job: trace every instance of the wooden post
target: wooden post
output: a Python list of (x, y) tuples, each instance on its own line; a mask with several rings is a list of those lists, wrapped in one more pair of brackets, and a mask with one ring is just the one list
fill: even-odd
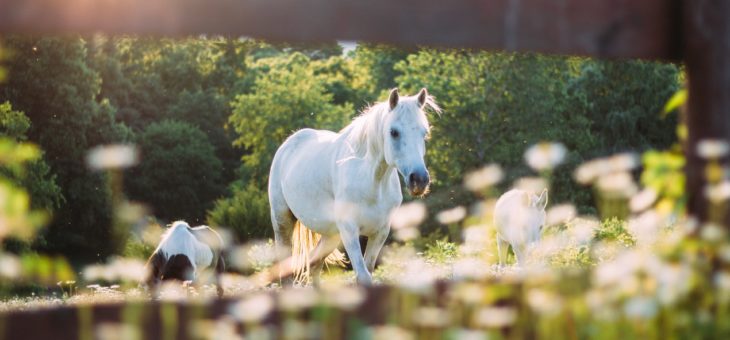
[[(699, 157), (697, 151), (698, 142), (705, 139), (720, 139), (730, 143), (730, 0), (683, 0), (683, 22), (684, 58), (688, 72), (689, 86), (689, 95), (687, 123), (689, 131), (688, 146), (685, 151), (687, 162), (687, 176), (686, 189), (689, 196), (688, 211), (703, 223), (708, 220), (709, 205), (704, 193), (706, 182), (705, 169), (707, 162)], [(726, 228), (730, 228), (730, 215), (726, 212), (723, 220)], [(728, 156), (723, 159), (723, 165), (728, 166)]]

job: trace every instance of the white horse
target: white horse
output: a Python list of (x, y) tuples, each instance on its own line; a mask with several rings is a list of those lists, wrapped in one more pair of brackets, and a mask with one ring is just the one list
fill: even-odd
[(201, 271), (207, 268), (215, 268), (216, 276), (217, 290), (219, 297), (223, 295), (223, 289), (220, 282), (220, 275), (225, 269), (225, 264), (221, 253), (223, 242), (219, 234), (207, 226), (200, 226), (192, 228), (184, 221), (176, 221), (164, 234), (158, 246), (151, 256), (147, 263), (147, 273), (146, 284), (154, 290), (161, 280), (194, 281)]
[(518, 189), (512, 189), (501, 196), (496, 203), (494, 213), (494, 221), (497, 231), (497, 241), (499, 260), (500, 265), (504, 265), (509, 245), (511, 245), (517, 259), (518, 264), (522, 265), (525, 263), (528, 247), (539, 241), (543, 225), (546, 217), (545, 208), (547, 204), (548, 194), (546, 189), (538, 196), (532, 193)]
[[(428, 108), (437, 112), (441, 111), (424, 88), (417, 95), (401, 98), (396, 88), (390, 92), (388, 101), (373, 105), (338, 133), (322, 130), (302, 129), (290, 136), (275, 153), (270, 173), (268, 191), (276, 245), (293, 249), (295, 273), (308, 275), (310, 262), (315, 263), (315, 280), (321, 269), (323, 259), (342, 243), (355, 271), (358, 283), (370, 284), (377, 257), (389, 233), (390, 227), (389, 216), (392, 210), (401, 204), (402, 196), (398, 173), (402, 175), (411, 195), (421, 196), (427, 193), (430, 180), (424, 161), (425, 141), (429, 133), (429, 124), (424, 110)], [(360, 234), (369, 237), (363, 258), (359, 241)]]

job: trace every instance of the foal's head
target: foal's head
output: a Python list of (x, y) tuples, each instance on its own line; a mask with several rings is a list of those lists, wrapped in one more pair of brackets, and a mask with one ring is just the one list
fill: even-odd
[(396, 167), (402, 176), (410, 193), (415, 196), (421, 196), (427, 193), (430, 182), (430, 177), (424, 161), (425, 149), (425, 141), (429, 135), (429, 124), (423, 109), (427, 107), (439, 112), (438, 108), (424, 87), (416, 96), (400, 97), (396, 88), (392, 90), (389, 97), (389, 107), (390, 111), (385, 117), (383, 133), (384, 137), (384, 150), (385, 160), (388, 165)]

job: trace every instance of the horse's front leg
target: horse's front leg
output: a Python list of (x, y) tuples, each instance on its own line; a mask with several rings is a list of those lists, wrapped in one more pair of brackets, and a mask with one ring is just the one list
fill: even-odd
[(383, 227), (375, 234), (369, 237), (368, 240), (365, 252), (365, 260), (368, 270), (372, 273), (374, 269), (379, 254), (389, 234), (390, 228), (389, 224)]
[(372, 276), (366, 267), (364, 257), (363, 257), (359, 240), (359, 229), (356, 223), (349, 221), (342, 221), (337, 224), (344, 247), (354, 269), (356, 274), (357, 282), (360, 284), (364, 284), (368, 285), (372, 283)]

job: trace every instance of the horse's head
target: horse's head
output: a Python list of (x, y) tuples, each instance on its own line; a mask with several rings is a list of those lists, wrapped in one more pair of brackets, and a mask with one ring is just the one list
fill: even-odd
[(177, 254), (173, 255), (168, 259), (162, 272), (162, 280), (167, 280), (190, 281), (194, 280), (194, 268), (189, 258), (185, 255)]
[(384, 139), (384, 154), (386, 163), (396, 168), (403, 177), (409, 192), (415, 196), (421, 196), (427, 194), (430, 181), (430, 177), (424, 161), (425, 149), (425, 141), (429, 135), (429, 124), (424, 110), (427, 106), (436, 111), (440, 110), (424, 87), (416, 96), (400, 97), (396, 88), (392, 90), (389, 97), (389, 105), (390, 111), (385, 120), (383, 129)]

